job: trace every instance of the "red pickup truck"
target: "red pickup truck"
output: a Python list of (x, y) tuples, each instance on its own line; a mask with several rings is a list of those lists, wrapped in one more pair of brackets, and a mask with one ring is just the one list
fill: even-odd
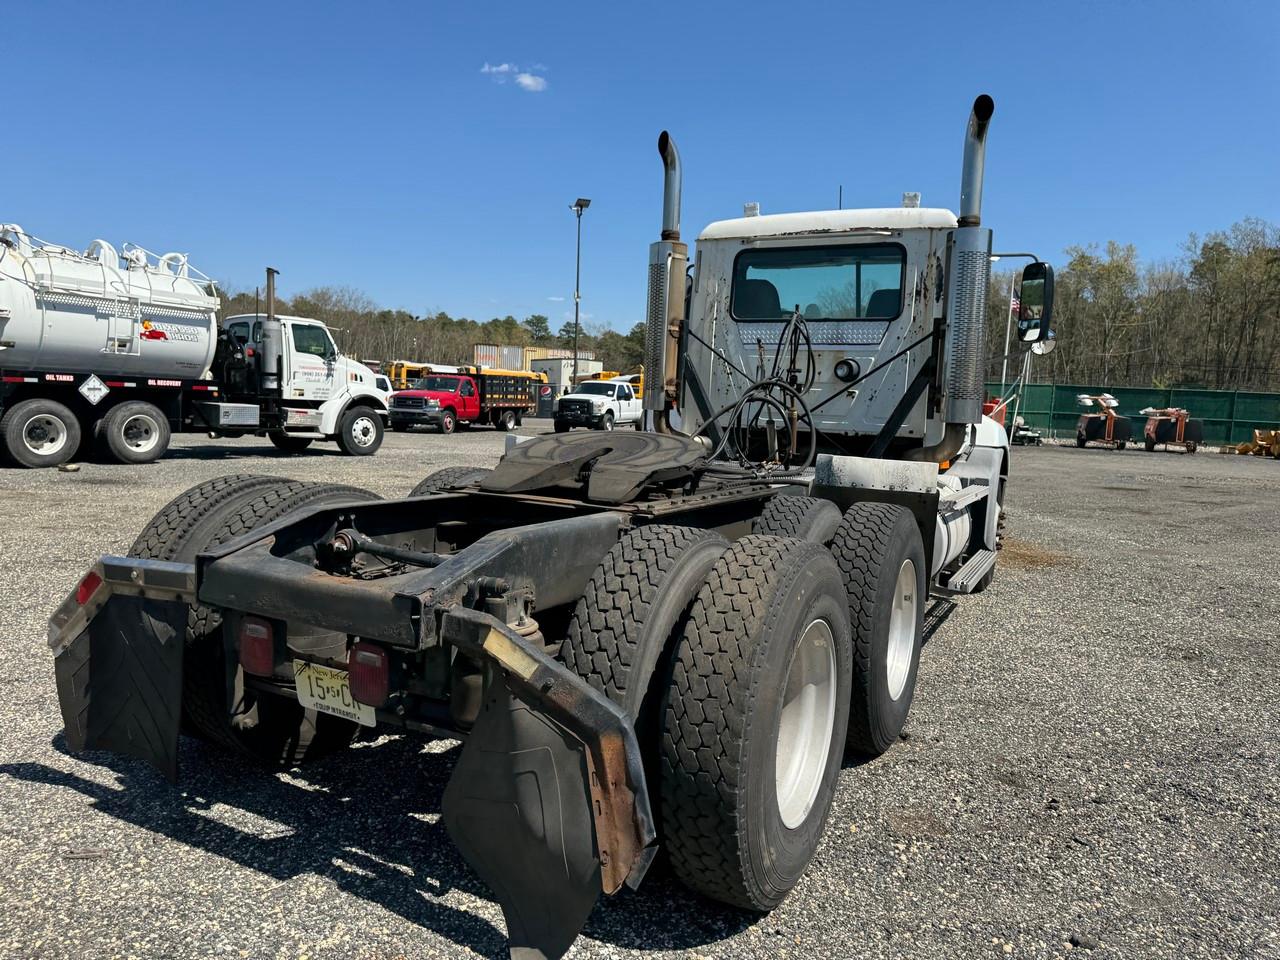
[(501, 430), (510, 430), (519, 425), (524, 414), (536, 410), (538, 389), (546, 382), (546, 374), (463, 366), (458, 373), (431, 373), (414, 382), (410, 388), (393, 394), (389, 407), (390, 425), (394, 431), (405, 431), (420, 425), (431, 426), (446, 434), (453, 432), (458, 424), (489, 423)]

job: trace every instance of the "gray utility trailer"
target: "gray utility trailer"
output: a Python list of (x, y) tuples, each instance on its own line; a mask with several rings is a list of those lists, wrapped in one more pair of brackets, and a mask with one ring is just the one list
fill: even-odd
[[(914, 208), (745, 218), (708, 227), (689, 283), (679, 233), (679, 160), (669, 136), (658, 143), (666, 170), (663, 239), (651, 250), (645, 431), (514, 438), (496, 469), (454, 468), (431, 474), (402, 500), (384, 501), (363, 490), (250, 476), (227, 477), (197, 486), (162, 509), (125, 557), (102, 557), (54, 614), (50, 629), (60, 703), (71, 748), (112, 750), (148, 760), (176, 779), (180, 731), (271, 764), (298, 764), (346, 747), (364, 726), (464, 740), (441, 810), (450, 836), (502, 905), (515, 957), (558, 957), (570, 947), (600, 894), (640, 883), (659, 849), (688, 887), (727, 904), (764, 912), (779, 904), (802, 875), (819, 843), (845, 752), (878, 755), (897, 741), (913, 698), (929, 595), (979, 592), (994, 576), (1008, 463), (1004, 429), (981, 417), (984, 306), (991, 236), (979, 226), (982, 151), (993, 104), (979, 97), (968, 125), (960, 216)], [(1038, 261), (1024, 275), (1020, 339), (1030, 344), (1048, 335), (1052, 274)]]

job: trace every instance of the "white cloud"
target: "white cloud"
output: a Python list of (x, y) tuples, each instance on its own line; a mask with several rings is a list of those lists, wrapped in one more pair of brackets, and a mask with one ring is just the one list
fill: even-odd
[(564, 302), (567, 298), (563, 296), (550, 296), (546, 298), (548, 301), (557, 302)]
[(548, 84), (545, 78), (529, 73), (522, 72), (515, 75), (515, 83), (527, 92), (541, 92), (547, 89)]
[(493, 64), (486, 61), (480, 71), (482, 75), (488, 75), (496, 84), (505, 84), (509, 78), (513, 78), (516, 85), (527, 92), (536, 93), (546, 91), (549, 82), (540, 74), (547, 72), (547, 67), (539, 62), (526, 70), (522, 70), (516, 63), (504, 62)]

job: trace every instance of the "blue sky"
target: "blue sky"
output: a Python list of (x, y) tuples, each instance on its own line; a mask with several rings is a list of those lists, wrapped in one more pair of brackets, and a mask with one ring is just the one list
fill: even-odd
[(95, 237), (190, 253), (192, 262), (234, 289), (253, 288), (266, 264), (278, 266), (285, 294), (324, 284), (355, 286), (385, 306), (472, 316), (548, 314), (554, 327), (572, 314), (574, 223), (568, 204), (585, 195), (582, 309), (590, 324), (626, 329), (642, 318), (647, 247), (660, 228), (661, 170), (654, 144), (659, 130), (671, 129), (685, 162), (683, 229), (688, 240), (711, 220), (740, 215), (743, 201), (760, 201), (764, 213), (833, 207), (841, 183), (846, 206), (896, 206), (904, 189), (922, 191), (925, 205), (956, 207), (964, 121), (974, 94), (987, 91), (997, 100), (988, 157), (984, 215), (1001, 249), (1034, 250), (1059, 263), (1066, 245), (1111, 239), (1134, 243), (1147, 261), (1175, 257), (1188, 232), (1220, 229), (1249, 214), (1280, 222), (1280, 3), (933, 4), (861, 3), (381, 3), (359, 3), (121, 5), (9, 3), (4, 12), (7, 141), (0, 216), (47, 240), (82, 247)]

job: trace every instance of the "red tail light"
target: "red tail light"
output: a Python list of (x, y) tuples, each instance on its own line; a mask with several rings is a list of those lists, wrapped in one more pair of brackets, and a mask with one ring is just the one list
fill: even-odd
[(82, 606), (86, 604), (93, 594), (103, 582), (101, 577), (94, 571), (89, 571), (81, 581), (77, 587), (76, 598), (77, 605)]
[(376, 707), (381, 707), (386, 703), (389, 691), (389, 657), (382, 647), (363, 641), (358, 641), (352, 646), (348, 660), (349, 681), (352, 697), (359, 702)]
[(240, 662), (246, 673), (267, 677), (273, 675), (275, 663), (274, 641), (272, 627), (269, 621), (256, 617), (247, 616), (242, 619), (238, 635)]

